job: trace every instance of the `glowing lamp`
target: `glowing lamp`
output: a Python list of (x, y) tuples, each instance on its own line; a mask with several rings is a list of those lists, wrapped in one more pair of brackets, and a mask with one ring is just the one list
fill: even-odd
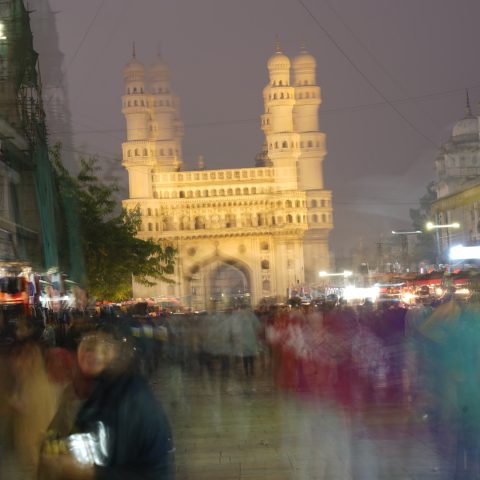
[(353, 273), (354, 272), (345, 270), (346, 271), (344, 271), (340, 273), (331, 273), (324, 271), (320, 271), (319, 273), (319, 277), (341, 276), (345, 277), (349, 277), (353, 275)]
[(348, 286), (344, 289), (343, 296), (347, 301), (369, 299), (374, 302), (376, 301), (379, 295), (379, 288), (374, 286), (375, 287), (362, 287)]
[(431, 222), (427, 222), (426, 225), (426, 229), (428, 230), (439, 229), (448, 228), (452, 228), (456, 229), (460, 228), (460, 223), (456, 222), (449, 224), (434, 224)]

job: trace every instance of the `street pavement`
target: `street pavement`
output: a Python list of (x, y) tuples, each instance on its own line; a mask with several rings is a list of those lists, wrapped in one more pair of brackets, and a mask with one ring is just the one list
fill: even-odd
[(399, 408), (386, 405), (373, 411), (347, 415), (334, 405), (280, 392), (273, 387), (268, 371), (258, 374), (253, 381), (246, 381), (239, 366), (228, 379), (222, 380), (219, 371), (212, 377), (205, 372), (181, 369), (178, 365), (164, 365), (153, 379), (153, 385), (170, 419), (176, 447), (176, 476), (177, 480), (357, 480), (449, 480), (454, 477), (448, 469), (450, 463), (445, 455), (440, 454), (421, 413), (405, 407)]

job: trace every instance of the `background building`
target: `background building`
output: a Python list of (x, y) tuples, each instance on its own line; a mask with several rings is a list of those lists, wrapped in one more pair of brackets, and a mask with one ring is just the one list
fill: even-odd
[(41, 271), (58, 267), (57, 230), (55, 220), (55, 191), (48, 153), (45, 119), (41, 95), (41, 87), (38, 69), (38, 56), (34, 49), (29, 14), (21, 0), (13, 0), (0, 2), (0, 218), (0, 261), (2, 265), (14, 262), (23, 262)]
[(142, 215), (141, 237), (153, 237), (171, 242), (179, 250), (173, 285), (160, 284), (151, 288), (134, 285), (134, 295), (138, 297), (166, 295), (173, 295), (196, 308), (206, 308), (213, 301), (248, 298), (255, 304), (264, 297), (286, 295), (288, 290), (317, 280), (319, 271), (329, 268), (328, 237), (333, 225), (332, 216), (331, 192), (324, 189), (322, 164), (326, 151), (324, 134), (319, 131), (318, 109), (321, 102), (320, 89), (316, 84), (316, 61), (304, 48), (292, 63), (277, 45), (277, 51), (268, 61), (269, 81), (263, 92), (265, 112), (260, 121), (266, 140), (262, 152), (256, 157), (255, 168), (205, 170), (203, 158), (199, 159), (197, 171), (182, 171), (182, 145), (183, 128), (179, 113), (179, 100), (171, 90), (169, 69), (160, 58), (148, 71), (134, 56), (124, 69), (125, 89), (122, 105), (127, 124), (127, 140), (123, 145), (123, 164), (129, 172), (129, 198), (123, 202), (128, 209), (140, 206)]
[(479, 119), (472, 112), (467, 93), (466, 116), (457, 122), (453, 128), (450, 140), (442, 145), (435, 163), (437, 178), (436, 188), (437, 200), (432, 203), (432, 213), (436, 224), (445, 225), (457, 222), (461, 225), (459, 229), (446, 228), (438, 230), (437, 245), (441, 257), (445, 256), (451, 244), (476, 245), (480, 244), (480, 152)]

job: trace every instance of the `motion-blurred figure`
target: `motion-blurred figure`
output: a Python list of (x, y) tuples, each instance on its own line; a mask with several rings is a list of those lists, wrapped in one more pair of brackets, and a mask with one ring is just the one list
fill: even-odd
[(48, 377), (43, 354), (38, 342), (41, 332), (29, 317), (23, 316), (16, 319), (16, 338), (10, 353), (12, 376), (14, 383), (12, 394), (10, 398), (10, 406), (13, 412), (13, 437), (15, 450), (22, 469), (26, 478), (33, 478), (37, 468), (41, 443), (44, 436), (57, 408), (58, 390)]
[(164, 412), (143, 377), (135, 372), (131, 347), (126, 339), (112, 330), (85, 335), (80, 342), (77, 355), (79, 368), (84, 375), (93, 379), (93, 389), (76, 416), (73, 434), (64, 439), (63, 448), (47, 450), (42, 456), (41, 478), (45, 480), (64, 479), (97, 479), (162, 480), (171, 478), (173, 468), (172, 453), (172, 439), (169, 423)]

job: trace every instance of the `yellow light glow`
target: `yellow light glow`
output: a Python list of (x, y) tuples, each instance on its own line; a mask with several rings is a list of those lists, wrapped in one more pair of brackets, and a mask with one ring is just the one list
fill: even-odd
[(414, 302), (417, 297), (416, 295), (410, 292), (406, 292), (402, 294), (402, 301), (405, 303), (409, 304), (414, 303)]
[(0, 40), (6, 40), (7, 37), (5, 35), (5, 26), (4, 24), (0, 22)]

